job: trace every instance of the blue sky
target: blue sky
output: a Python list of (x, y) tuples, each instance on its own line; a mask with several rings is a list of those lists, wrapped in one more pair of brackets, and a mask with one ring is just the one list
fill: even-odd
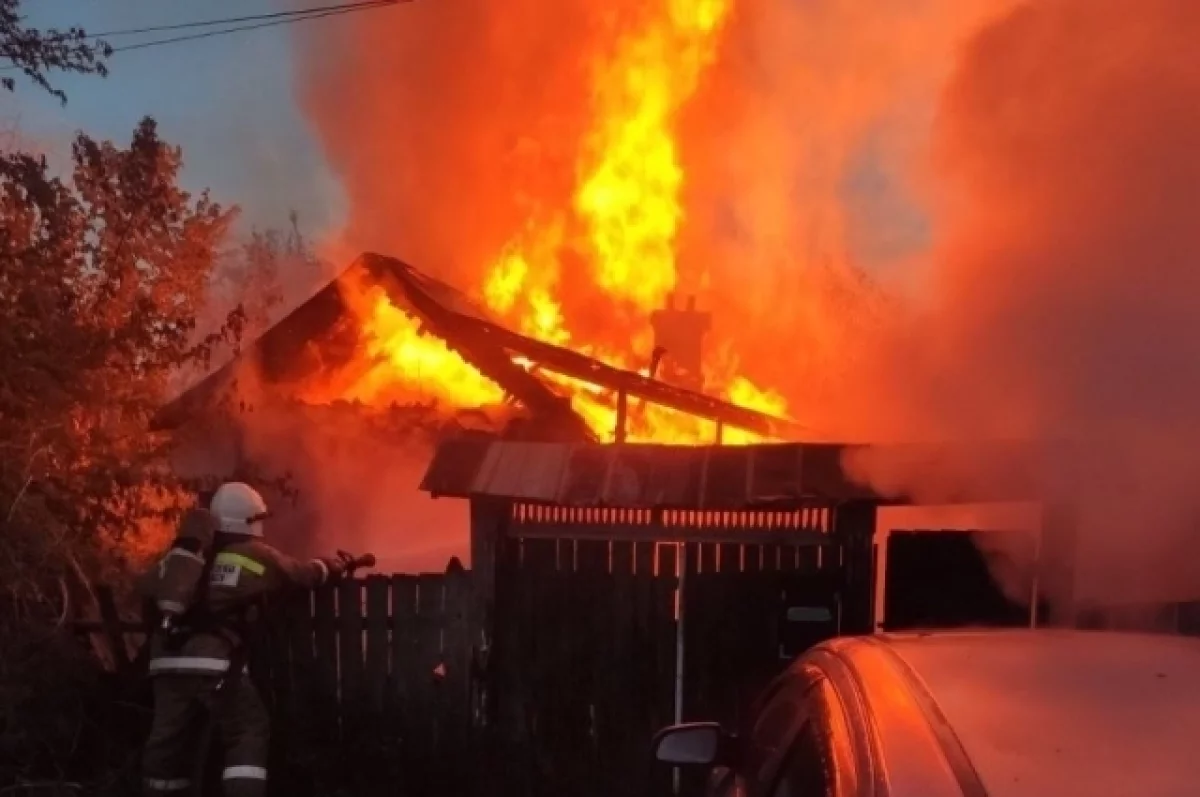
[[(342, 200), (337, 183), (326, 167), (319, 147), (294, 99), (289, 25), (285, 25), (113, 55), (108, 78), (54, 74), (51, 81), (69, 95), (66, 106), (20, 77), (16, 93), (0, 92), (0, 129), (16, 123), (22, 135), (48, 147), (54, 162), (66, 154), (74, 131), (83, 130), (95, 137), (125, 142), (140, 118), (151, 114), (159, 123), (161, 136), (184, 149), (184, 184), (191, 189), (210, 187), (218, 200), (243, 206), (245, 226), (286, 226), (288, 210), (297, 209), (303, 230), (314, 235), (341, 220)], [(80, 25), (91, 33), (270, 12), (286, 6), (284, 0), (92, 0), (24, 0), (21, 6), (29, 24), (41, 28)], [(183, 31), (114, 37), (108, 41), (115, 46), (191, 32)], [(298, 24), (332, 24), (324, 21)]]

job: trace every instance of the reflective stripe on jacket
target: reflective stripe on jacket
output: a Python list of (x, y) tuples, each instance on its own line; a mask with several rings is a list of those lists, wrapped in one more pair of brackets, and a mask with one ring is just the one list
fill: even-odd
[[(329, 570), (321, 560), (302, 561), (292, 558), (257, 538), (230, 535), (218, 541), (220, 549), (214, 558), (211, 573), (202, 608), (219, 616), (233, 612), (242, 607), (249, 608), (271, 599), (291, 588), (311, 588), (326, 582)], [(193, 631), (178, 647), (168, 649), (162, 634), (157, 632), (152, 642), (149, 670), (151, 675), (172, 673), (221, 675), (228, 671), (235, 650), (243, 641), (236, 624), (231, 623), (226, 627)]]
[(149, 664), (149, 673), (156, 674), (168, 672), (194, 674), (215, 674), (219, 675), (228, 672), (231, 662), (228, 658), (216, 657), (174, 655), (165, 653), (152, 659)]

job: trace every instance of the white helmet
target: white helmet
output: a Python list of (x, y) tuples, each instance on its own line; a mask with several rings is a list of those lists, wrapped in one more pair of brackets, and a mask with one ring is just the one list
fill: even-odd
[(263, 537), (263, 521), (268, 515), (267, 506), (262, 496), (250, 486), (241, 482), (228, 482), (221, 485), (215, 492), (210, 503), (210, 512), (217, 518), (221, 532), (259, 537)]

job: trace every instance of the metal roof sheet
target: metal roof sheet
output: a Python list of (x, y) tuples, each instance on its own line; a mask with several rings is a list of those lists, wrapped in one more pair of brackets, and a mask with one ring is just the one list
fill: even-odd
[[(850, 501), (908, 503), (943, 504), (1042, 500), (1047, 488), (1044, 460), (1055, 448), (1010, 444), (875, 445), (832, 443), (783, 443), (737, 446), (678, 446), (654, 444), (538, 443), (480, 437), (469, 444), (456, 440), (445, 441), (436, 453), (420, 488), (435, 496), (484, 497), (567, 506), (600, 506), (634, 508), (735, 509), (834, 505)], [(878, 463), (886, 461), (890, 484), (869, 486), (852, 475), (861, 468), (859, 457), (869, 449)], [(1051, 494), (1068, 495), (1059, 488)]]
[(697, 447), (644, 444), (607, 445), (455, 440), (444, 443), (435, 454), (420, 488), (436, 496), (487, 497), (566, 506), (616, 506), (630, 508), (673, 508), (740, 509), (788, 504), (830, 504), (852, 499), (878, 497), (870, 490), (851, 482), (840, 470), (840, 446), (808, 444)]

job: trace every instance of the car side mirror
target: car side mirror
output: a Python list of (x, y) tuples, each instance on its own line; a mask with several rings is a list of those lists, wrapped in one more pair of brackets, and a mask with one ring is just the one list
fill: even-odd
[(726, 735), (719, 723), (690, 723), (667, 727), (657, 733), (653, 741), (654, 758), (657, 762), (678, 766), (712, 766), (722, 762), (725, 750)]

